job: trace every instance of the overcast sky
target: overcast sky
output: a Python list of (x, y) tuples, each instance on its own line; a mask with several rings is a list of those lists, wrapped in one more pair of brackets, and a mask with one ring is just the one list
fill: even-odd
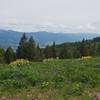
[(100, 0), (0, 0), (0, 29), (8, 29), (20, 31), (45, 31), (62, 32), (93, 32), (97, 33), (96, 32), (100, 33)]

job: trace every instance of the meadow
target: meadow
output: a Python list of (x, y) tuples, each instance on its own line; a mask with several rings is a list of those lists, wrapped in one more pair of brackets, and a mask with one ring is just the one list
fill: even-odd
[(100, 58), (98, 57), (94, 58), (86, 59), (66, 59), (62, 60), (58, 59), (53, 59), (45, 60), (42, 62), (34, 62), (22, 61), (26, 63), (24, 63), (14, 62), (13, 62), (10, 64), (0, 64), (0, 100), (100, 100)]

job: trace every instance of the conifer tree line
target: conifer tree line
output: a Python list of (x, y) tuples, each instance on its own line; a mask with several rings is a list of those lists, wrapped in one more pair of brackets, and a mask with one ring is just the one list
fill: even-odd
[(55, 58), (64, 59), (75, 58), (79, 58), (83, 56), (100, 56), (100, 40), (99, 42), (97, 37), (97, 41), (93, 40), (86, 40), (84, 39), (80, 42), (64, 43), (57, 45), (54, 41), (52, 45), (47, 45), (46, 47), (42, 48), (41, 48), (38, 43), (37, 45), (33, 37), (28, 38), (25, 33), (24, 33), (20, 40), (19, 45), (16, 51), (14, 53), (14, 49), (13, 51), (12, 47), (8, 47), (7, 50), (5, 50), (2, 48), (0, 48), (0, 63), (9, 63), (17, 59), (26, 59), (30, 61), (42, 61), (44, 59), (52, 58), (57, 59)]

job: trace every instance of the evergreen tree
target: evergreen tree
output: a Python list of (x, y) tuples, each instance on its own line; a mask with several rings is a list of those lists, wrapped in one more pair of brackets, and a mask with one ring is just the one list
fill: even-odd
[(23, 44), (27, 43), (27, 37), (25, 33), (24, 33), (21, 38), (20, 43), (19, 41), (19, 45), (25, 45)]
[(89, 54), (88, 49), (87, 42), (85, 40), (84, 38), (80, 44), (80, 52), (81, 56), (88, 56), (89, 55), (88, 52)]
[(5, 60), (7, 63), (11, 63), (10, 62), (15, 60), (15, 54), (12, 48), (10, 47), (8, 47), (5, 53)]
[(51, 58), (51, 53), (50, 46), (48, 44), (45, 48), (43, 54), (44, 52), (45, 58)]
[(51, 48), (52, 50), (52, 57), (55, 58), (56, 58), (56, 46), (54, 41), (53, 44)]
[(4, 63), (5, 61), (4, 56), (5, 52), (3, 48), (0, 48), (0, 63)]
[(27, 50), (28, 48), (28, 54), (27, 52), (28, 56), (28, 59), (31, 60), (36, 60), (36, 53), (37, 55), (36, 48), (36, 44), (33, 38), (34, 37), (30, 37), (29, 42), (28, 40), (28, 45)]
[(64, 43), (61, 48), (59, 53), (59, 57), (60, 59), (64, 59), (68, 57), (68, 52), (67, 47)]
[(27, 49), (28, 43), (27, 38), (25, 32), (21, 38), (20, 43), (19, 41), (19, 45), (16, 52), (17, 58), (22, 58), (27, 59)]
[(42, 49), (39, 47), (39, 43), (36, 48), (36, 57), (37, 61), (42, 61), (43, 57)]
[(95, 47), (94, 45), (95, 48), (94, 53), (95, 51), (95, 56), (100, 56), (100, 43), (95, 43)]
[(18, 48), (16, 52), (17, 56), (17, 58), (21, 58), (30, 60), (33, 61), (31, 60), (36, 60), (36, 44), (32, 36), (29, 38), (29, 41), (27, 38), (25, 33), (24, 33), (20, 41)]

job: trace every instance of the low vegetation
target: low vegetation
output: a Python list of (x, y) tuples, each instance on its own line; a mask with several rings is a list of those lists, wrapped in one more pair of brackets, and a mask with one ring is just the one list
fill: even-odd
[[(42, 62), (30, 62), (26, 63), (28, 61), (24, 60), (18, 60), (9, 64), (0, 64), (0, 99), (7, 100), (99, 100), (100, 98), (100, 58), (95, 58), (83, 59), (79, 58), (81, 59), (75, 59), (59, 60), (61, 59), (46, 60)], [(25, 63), (21, 63), (19, 64), (20, 61)]]

